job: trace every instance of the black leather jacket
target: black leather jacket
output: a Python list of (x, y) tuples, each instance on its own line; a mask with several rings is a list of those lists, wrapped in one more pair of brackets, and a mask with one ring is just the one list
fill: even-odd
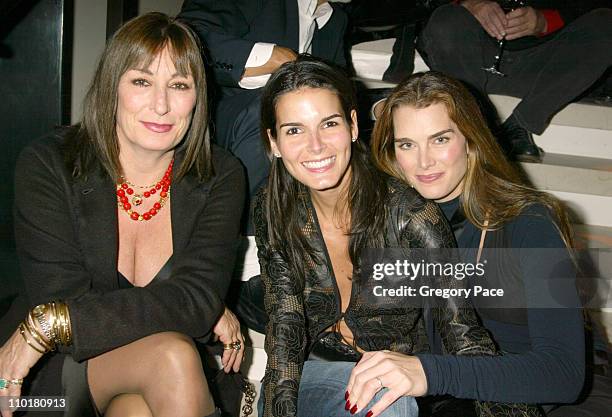
[[(269, 317), (266, 334), (265, 348), (268, 360), (263, 386), (265, 405), (264, 416), (297, 416), (297, 396), (303, 364), (312, 344), (327, 329), (342, 317), (336, 283), (312, 202), (308, 194), (304, 194), (304, 210), (300, 219), (302, 230), (311, 246), (328, 261), (306, 267), (304, 283), (300, 283), (293, 272), (294, 267), (284, 259), (281, 253), (269, 244), (266, 217), (264, 210), (265, 190), (259, 194), (254, 206), (254, 222), (267, 312)], [(389, 350), (410, 354), (429, 351), (429, 346), (422, 308), (401, 306), (383, 309), (363, 301), (367, 297), (359, 297), (362, 287), (358, 278), (353, 276), (351, 299), (344, 315), (344, 320), (352, 332), (357, 345), (365, 351)], [(416, 191), (395, 179), (389, 179), (385, 241), (384, 248), (434, 248), (455, 247), (455, 242), (450, 227), (436, 204), (421, 197)], [(431, 310), (435, 324), (440, 331), (446, 352), (459, 355), (495, 355), (495, 347), (485, 330), (479, 324), (472, 308), (460, 308), (449, 299), (444, 308), (435, 308)], [(479, 407), (481, 415), (526, 415), (530, 414), (497, 412), (496, 406)], [(446, 285), (456, 287), (465, 285), (452, 277)]]

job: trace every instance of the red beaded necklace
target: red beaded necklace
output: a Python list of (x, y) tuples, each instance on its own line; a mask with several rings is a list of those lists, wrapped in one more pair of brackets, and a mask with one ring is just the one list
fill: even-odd
[[(155, 184), (150, 186), (137, 186), (127, 181), (124, 177), (120, 177), (120, 180), (117, 184), (116, 191), (118, 206), (129, 215), (132, 220), (139, 221), (147, 221), (153, 218), (161, 209), (166, 203), (170, 196), (170, 192), (174, 158), (173, 158), (168, 167), (162, 179)], [(157, 193), (159, 190), (159, 199), (150, 210), (142, 214), (132, 209), (132, 205), (139, 206), (144, 201), (143, 198), (149, 198)], [(141, 194), (134, 192), (134, 188), (149, 189)], [(131, 196), (131, 204), (128, 197)]]

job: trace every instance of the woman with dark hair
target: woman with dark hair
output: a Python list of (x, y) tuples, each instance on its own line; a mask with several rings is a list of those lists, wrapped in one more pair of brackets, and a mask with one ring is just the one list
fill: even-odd
[[(470, 286), (503, 287), (506, 293), (503, 298), (471, 297), (484, 324), (505, 355), (493, 358), (450, 358), (446, 356), (421, 355), (416, 362), (413, 358), (397, 358), (394, 369), (389, 371), (400, 377), (401, 371), (409, 372), (414, 384), (427, 384), (427, 394), (450, 394), (456, 397), (495, 401), (513, 401), (531, 403), (572, 403), (579, 397), (585, 378), (585, 351), (582, 313), (576, 287), (576, 273), (572, 251), (572, 235), (566, 212), (555, 198), (528, 185), (515, 166), (508, 162), (486, 124), (475, 99), (462, 84), (439, 72), (415, 73), (397, 86), (386, 101), (374, 129), (372, 147), (374, 160), (381, 170), (408, 183), (423, 196), (438, 203), (453, 228), (464, 261), (487, 262), (485, 275)], [(358, 391), (360, 383), (353, 378), (349, 386)], [(354, 372), (355, 377), (364, 371), (359, 365)], [(376, 367), (374, 360), (363, 366)], [(406, 394), (419, 395), (410, 389)]]
[(23, 277), (33, 309), (5, 345), (0, 348), (0, 396), (34, 395), (67, 397), (66, 416), (89, 416), (101, 413), (107, 416), (195, 416), (220, 415), (212, 400), (194, 339), (208, 339), (213, 332), (227, 349), (223, 358), (226, 370), (240, 367), (242, 337), (234, 315), (224, 310), (223, 301), (231, 276), (243, 202), (244, 181), (239, 163), (227, 153), (209, 144), (204, 67), (197, 38), (185, 25), (160, 13), (150, 13), (127, 22), (110, 40), (102, 56), (85, 102), (82, 123), (33, 143), (24, 150), (17, 164), (15, 216), (17, 247)]
[[(265, 345), (268, 361), (262, 389), (259, 414), (266, 416), (337, 416), (357, 413), (361, 416), (417, 416), (417, 407), (413, 398), (395, 394), (393, 382), (375, 376), (361, 380), (378, 402), (362, 401), (344, 391), (351, 371), (366, 350), (376, 357), (386, 351), (408, 354), (427, 352), (428, 342), (421, 306), (411, 306), (402, 300), (371, 297), (371, 281), (362, 273), (366, 268), (366, 249), (397, 248), (410, 261), (416, 255), (408, 248), (450, 248), (453, 244), (451, 232), (439, 209), (398, 180), (383, 175), (372, 166), (364, 146), (358, 139), (355, 98), (350, 80), (341, 72), (320, 61), (301, 56), (297, 61), (283, 65), (269, 80), (262, 95), (262, 135), (272, 162), (268, 186), (259, 193), (254, 209), (254, 221), (268, 320)], [(494, 348), (486, 334), (478, 325), (473, 311), (455, 300), (446, 299), (441, 307), (431, 310), (448, 352), (456, 355), (493, 354)], [(437, 276), (451, 287), (460, 288), (463, 283), (448, 276)], [(426, 391), (426, 385), (414, 385), (418, 396)], [(482, 406), (482, 415), (497, 415)], [(443, 261), (442, 255), (432, 255), (431, 261)]]

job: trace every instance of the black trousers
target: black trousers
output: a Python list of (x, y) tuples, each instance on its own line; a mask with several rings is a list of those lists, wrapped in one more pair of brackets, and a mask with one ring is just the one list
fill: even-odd
[[(215, 128), (213, 139), (217, 144), (228, 150), (239, 159), (245, 169), (249, 194), (248, 208), (258, 189), (267, 184), (270, 168), (270, 161), (265, 151), (260, 132), (260, 105), (261, 89), (247, 90), (235, 88), (226, 88), (216, 106), (214, 114)], [(245, 210), (245, 215), (243, 232), (249, 235), (254, 235), (250, 216), (250, 210)]]
[(448, 4), (435, 9), (419, 40), (419, 47), (425, 54), (431, 69), (446, 73), (465, 82), (485, 94), (493, 93), (509, 95), (522, 99), (513, 113), (521, 125), (532, 133), (541, 134), (555, 114), (591, 86), (612, 64), (612, 9), (599, 9), (591, 11), (565, 26), (547, 41), (525, 49), (504, 51), (500, 69), (508, 76), (500, 77), (484, 72), (481, 67), (490, 67), (498, 50), (497, 40), (490, 37), (471, 13), (461, 5)]

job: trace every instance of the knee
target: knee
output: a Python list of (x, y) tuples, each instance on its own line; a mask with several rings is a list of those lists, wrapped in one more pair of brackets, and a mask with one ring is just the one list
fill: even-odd
[(152, 417), (151, 411), (143, 397), (137, 394), (121, 394), (114, 397), (104, 412), (104, 417)]
[(612, 41), (612, 9), (607, 9), (603, 8), (601, 9), (596, 9), (589, 13), (589, 15), (592, 15), (592, 27), (596, 34), (597, 40), (604, 41), (609, 45)]
[(179, 333), (173, 332), (163, 332), (155, 335), (154, 346), (154, 354), (156, 361), (158, 371), (175, 380), (181, 380), (187, 376), (195, 374), (203, 374), (203, 369), (199, 353), (193, 341), (189, 337)]
[(598, 44), (606, 45), (606, 51), (612, 41), (612, 9), (600, 8), (591, 11), (582, 16), (571, 24), (569, 25), (575, 25), (575, 30), (578, 31), (586, 36), (592, 41)]
[[(475, 20), (465, 8), (461, 6), (453, 4), (446, 4), (435, 9), (423, 31), (422, 35), (431, 49), (437, 52), (448, 51), (456, 54), (455, 44), (466, 40), (466, 35), (474, 25)], [(458, 35), (461, 31), (461, 36)]]

